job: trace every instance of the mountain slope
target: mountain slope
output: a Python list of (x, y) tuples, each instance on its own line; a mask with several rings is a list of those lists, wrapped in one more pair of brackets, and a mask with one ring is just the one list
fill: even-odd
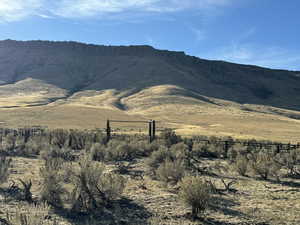
[(67, 95), (67, 91), (63, 89), (57, 87), (53, 85), (48, 84), (42, 81), (29, 78), (12, 84), (0, 85), (0, 108), (14, 107), (29, 106), (40, 105), (44, 105), (61, 98), (65, 98)]
[(58, 42), (36, 41), (22, 42), (7, 40), (0, 42), (0, 80), (2, 84), (13, 83), (29, 77), (40, 80), (66, 90), (72, 93), (85, 90), (98, 90), (114, 89), (118, 90), (141, 89), (148, 87), (160, 85), (175, 85), (197, 93), (203, 96), (211, 97), (233, 101), (240, 103), (259, 104), (298, 110), (300, 109), (300, 81), (299, 72), (266, 69), (254, 66), (241, 65), (218, 61), (211, 61), (185, 55), (183, 52), (174, 52), (157, 50), (149, 46), (119, 46), (115, 47), (90, 45), (72, 42)]

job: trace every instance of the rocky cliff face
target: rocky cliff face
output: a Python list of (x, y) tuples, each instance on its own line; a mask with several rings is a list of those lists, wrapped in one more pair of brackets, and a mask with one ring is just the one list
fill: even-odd
[(6, 40), (0, 42), (0, 85), (8, 84), (31, 78), (40, 80), (72, 93), (85, 90), (101, 90), (110, 89), (125, 90), (132, 89), (139, 91), (144, 88), (159, 85), (175, 85), (205, 96), (234, 101), (240, 103), (261, 104), (292, 109), (300, 110), (300, 81), (299, 72), (279, 70), (274, 70), (253, 66), (241, 65), (219, 61), (209, 61), (186, 55), (182, 52), (174, 52), (154, 49), (150, 46), (106, 46), (90, 45), (74, 42), (27, 41), (25, 42)]

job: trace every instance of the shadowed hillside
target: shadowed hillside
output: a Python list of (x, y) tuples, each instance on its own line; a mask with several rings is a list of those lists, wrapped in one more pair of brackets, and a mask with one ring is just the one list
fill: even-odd
[(33, 41), (23, 42), (7, 40), (0, 42), (0, 84), (9, 84), (29, 78), (37, 79), (66, 90), (70, 94), (85, 90), (103, 90), (107, 89), (130, 90), (135, 93), (146, 87), (161, 85), (175, 85), (185, 89), (190, 93), (198, 95), (222, 99), (241, 103), (266, 105), (297, 110), (300, 110), (300, 81), (299, 72), (266, 69), (254, 66), (240, 65), (226, 62), (205, 60), (185, 55), (183, 52), (176, 52), (157, 50), (149, 46), (104, 46), (90, 45), (73, 42), (61, 42)]

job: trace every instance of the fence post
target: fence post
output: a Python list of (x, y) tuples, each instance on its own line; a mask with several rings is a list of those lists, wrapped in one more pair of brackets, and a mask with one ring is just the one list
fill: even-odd
[(152, 140), (152, 121), (151, 120), (147, 123), (149, 123), (149, 141), (151, 144)]
[(229, 145), (228, 141), (225, 141), (225, 143), (224, 147), (225, 153), (224, 158), (227, 158), (227, 154), (229, 149)]
[(276, 151), (277, 149), (276, 153), (279, 154), (280, 152), (280, 145), (278, 144), (275, 146), (277, 147)]
[(111, 121), (107, 120), (107, 129), (106, 127), (107, 138), (106, 142), (109, 142), (111, 137), (111, 133), (110, 122)]
[(152, 122), (152, 140), (155, 140), (156, 138), (156, 122), (154, 119)]

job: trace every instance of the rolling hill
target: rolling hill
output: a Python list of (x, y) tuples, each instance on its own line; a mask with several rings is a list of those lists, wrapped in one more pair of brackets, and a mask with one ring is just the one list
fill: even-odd
[(242, 65), (220, 61), (212, 61), (189, 56), (182, 52), (175, 52), (155, 49), (150, 46), (105, 46), (91, 45), (74, 42), (24, 41), (5, 40), (0, 42), (0, 118), (3, 126), (18, 126), (45, 125), (51, 127), (88, 128), (104, 127), (105, 119), (110, 118), (131, 120), (152, 118), (161, 121), (160, 127), (172, 127), (185, 134), (231, 135), (240, 137), (296, 141), (300, 133), (300, 78), (300, 72), (296, 71), (275, 70), (247, 65)]

